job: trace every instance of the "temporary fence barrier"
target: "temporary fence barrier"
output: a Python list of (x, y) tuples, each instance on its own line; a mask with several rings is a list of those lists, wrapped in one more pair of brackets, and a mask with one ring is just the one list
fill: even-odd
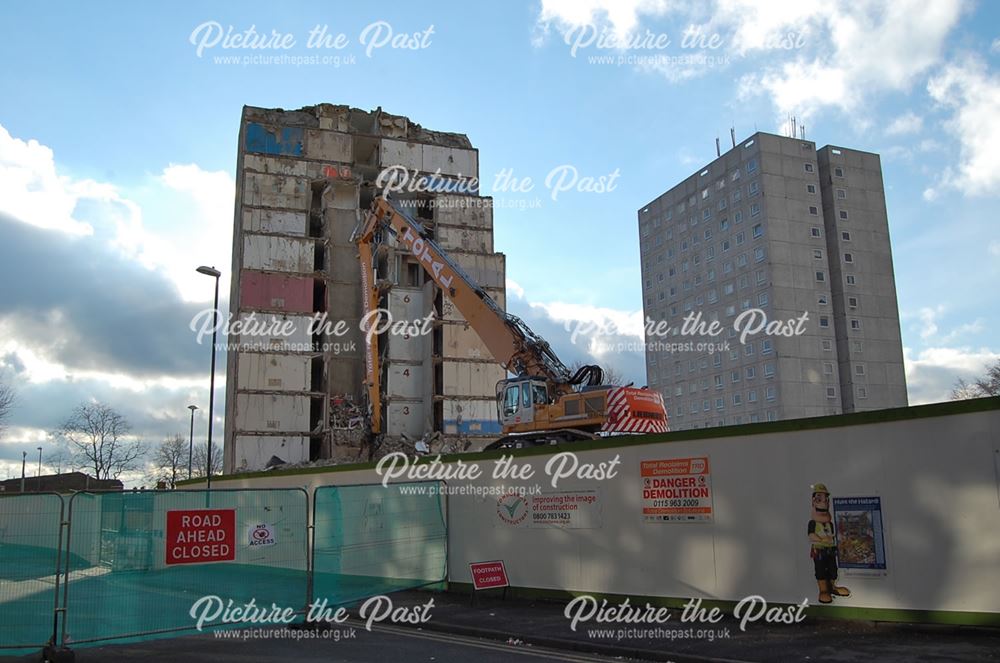
[(326, 600), (329, 605), (350, 603), (372, 596), (439, 583), (447, 579), (447, 497), (443, 482), (406, 483), (329, 486), (315, 488), (313, 499), (313, 598), (318, 601)]
[(203, 628), (223, 624), (222, 606), (244, 604), (252, 600), (259, 606), (275, 605), (303, 612), (307, 606), (309, 561), (308, 532), (308, 495), (304, 489), (237, 489), (74, 493), (69, 503), (68, 561), (62, 599), (65, 610), (59, 642), (68, 645), (126, 638), (135, 639), (195, 629), (204, 614)]
[(67, 498), (51, 493), (0, 496), (0, 652), (9, 653), (51, 644), (68, 646), (179, 635), (198, 629), (226, 626), (225, 608), (251, 603), (263, 608), (293, 609), (300, 621), (314, 600), (343, 606), (372, 596), (444, 582), (447, 578), (447, 499), (443, 482), (318, 487), (314, 492), (310, 526), (309, 494), (303, 489), (84, 491)]
[(0, 495), (0, 651), (24, 648), (39, 648), (49, 643), (54, 634), (62, 544), (64, 505), (63, 497), (54, 493)]

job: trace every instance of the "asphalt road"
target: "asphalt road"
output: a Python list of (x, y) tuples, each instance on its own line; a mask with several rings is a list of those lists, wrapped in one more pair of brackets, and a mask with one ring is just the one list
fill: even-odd
[[(240, 637), (218, 637), (214, 634), (155, 640), (132, 644), (82, 648), (75, 649), (76, 663), (102, 663), (106, 661), (156, 663), (173, 663), (178, 660), (193, 663), (258, 663), (317, 662), (386, 663), (390, 661), (503, 663), (507, 661), (549, 661), (604, 662), (625, 660), (545, 648), (397, 627), (375, 627), (370, 633), (360, 626), (341, 625), (324, 634), (325, 638), (296, 639), (286, 633), (280, 638), (269, 638), (251, 633), (248, 640), (242, 639), (248, 631), (228, 631)], [(38, 661), (37, 657), (0, 658), (0, 663)]]

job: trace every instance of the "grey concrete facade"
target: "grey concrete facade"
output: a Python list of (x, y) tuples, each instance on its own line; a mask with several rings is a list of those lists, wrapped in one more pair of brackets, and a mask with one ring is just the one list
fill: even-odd
[(286, 326), (292, 333), (246, 332), (228, 337), (224, 466), (225, 472), (261, 470), (273, 456), (289, 464), (367, 460), (400, 444), (404, 437), (414, 440), (436, 431), (435, 452), (481, 448), (496, 432), (494, 384), (504, 375), (476, 335), (423, 272), (417, 260), (388, 236), (375, 255), (375, 282), (380, 285), (383, 321), (415, 323), (429, 316), (434, 320), (430, 334), (379, 333), (383, 435), (376, 445), (362, 433), (366, 406), (364, 336), (371, 321), (364, 320), (359, 255), (351, 235), (376, 195), (405, 174), (405, 182), (390, 197), (420, 223), (449, 255), (503, 306), (505, 291), (505, 256), (493, 250), (492, 200), (478, 196), (478, 152), (465, 135), (427, 130), (403, 116), (322, 103), (294, 111), (244, 107), (239, 134), (230, 311), (232, 318)]
[[(647, 321), (646, 352), (648, 385), (663, 392), (673, 430), (817, 416), (906, 405), (905, 382), (881, 171), (877, 155), (828, 147), (817, 152), (814, 142), (758, 132), (638, 211), (644, 310)], [(686, 316), (700, 314), (701, 321), (720, 325), (716, 334), (681, 334)], [(743, 331), (764, 320), (779, 327), (742, 336)], [(670, 325), (668, 335), (652, 333), (651, 321)], [(832, 157), (844, 174), (834, 178), (830, 162)], [(844, 211), (855, 226), (841, 229)]]

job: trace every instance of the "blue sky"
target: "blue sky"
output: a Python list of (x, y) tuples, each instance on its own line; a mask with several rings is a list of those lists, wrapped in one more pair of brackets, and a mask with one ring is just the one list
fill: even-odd
[[(291, 109), (322, 102), (400, 113), (431, 129), (466, 133), (479, 150), (482, 193), (496, 195), (496, 248), (506, 253), (511, 308), (538, 327), (570, 361), (592, 355), (643, 383), (640, 352), (598, 353), (584, 343), (570, 344), (565, 326), (575, 320), (614, 320), (622, 330), (612, 341), (634, 339), (641, 306), (636, 209), (714, 157), (716, 136), (726, 145), (733, 125), (739, 140), (758, 130), (781, 132), (784, 117), (796, 114), (811, 140), (879, 152), (883, 162), (911, 402), (942, 400), (956, 377), (974, 375), (999, 354), (996, 284), (1000, 279), (1000, 239), (995, 212), (1000, 181), (1000, 6), (989, 2), (754, 2), (739, 0), (696, 2), (582, 0), (577, 2), (445, 3), (262, 3), (124, 3), (2, 4), (0, 18), (7, 29), (0, 46), (0, 246), (0, 377), (14, 384), (20, 399), (0, 447), (0, 464), (36, 447), (77, 401), (100, 397), (126, 410), (137, 430), (153, 439), (185, 430), (187, 402), (207, 402), (202, 349), (187, 336), (186, 320), (210, 298), (209, 283), (192, 271), (201, 262), (228, 268), (238, 121), (243, 104)], [(290, 49), (204, 48), (199, 58), (192, 34), (211, 21), (237, 32), (290, 35), (297, 44)], [(559, 166), (575, 169), (580, 180), (614, 177), (612, 190), (552, 193), (544, 181)], [(341, 64), (242, 64), (243, 56), (338, 56)], [(587, 38), (670, 38), (664, 48), (600, 48)], [(306, 40), (316, 25), (349, 41), (342, 50), (307, 49)], [(531, 193), (492, 190), (502, 170), (535, 183)], [(691, 26), (721, 41), (716, 48), (691, 47), (682, 40)], [(422, 48), (365, 47), (360, 36), (383, 37), (421, 44)]]

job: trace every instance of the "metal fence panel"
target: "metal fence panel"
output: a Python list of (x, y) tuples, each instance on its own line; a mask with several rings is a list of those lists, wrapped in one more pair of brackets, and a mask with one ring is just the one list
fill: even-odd
[(61, 524), (63, 520), (64, 501), (58, 494), (35, 493), (0, 496), (0, 650), (26, 647), (39, 648), (49, 642), (53, 635), (61, 548)]
[(447, 530), (446, 499), (443, 482), (406, 483), (318, 487), (314, 492), (313, 551), (314, 600), (326, 599), (330, 605), (350, 603), (371, 596), (423, 586), (443, 581), (447, 578)]
[[(61, 638), (64, 645), (126, 638), (135, 639), (194, 629), (197, 621), (190, 615), (193, 603), (206, 596), (217, 596), (224, 604), (242, 605), (252, 600), (258, 605), (305, 610), (308, 596), (308, 494), (302, 489), (247, 489), (239, 490), (211, 490), (136, 491), (75, 494), (70, 501), (69, 560), (64, 587), (65, 616)], [(222, 624), (221, 617), (204, 622), (208, 627)]]

